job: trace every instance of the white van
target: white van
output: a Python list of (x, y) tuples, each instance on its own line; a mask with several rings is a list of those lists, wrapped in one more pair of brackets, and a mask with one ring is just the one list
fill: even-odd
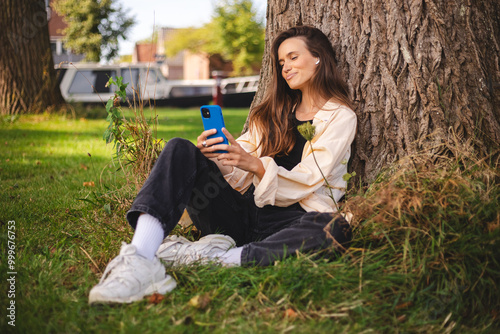
[[(206, 104), (212, 101), (216, 83), (215, 79), (199, 80), (167, 80), (162, 74), (158, 64), (132, 64), (104, 65), (93, 63), (71, 63), (57, 66), (61, 92), (65, 100), (69, 102), (96, 103), (106, 103), (109, 98), (114, 96), (114, 91), (118, 88), (114, 86), (110, 87), (106, 85), (110, 77), (115, 78), (121, 76), (124, 83), (128, 83), (127, 94), (129, 99), (138, 98), (138, 91), (144, 102), (153, 101), (158, 105), (192, 106)], [(225, 101), (229, 102), (233, 101), (237, 104), (250, 105), (257, 88), (259, 76), (221, 79), (221, 87)]]

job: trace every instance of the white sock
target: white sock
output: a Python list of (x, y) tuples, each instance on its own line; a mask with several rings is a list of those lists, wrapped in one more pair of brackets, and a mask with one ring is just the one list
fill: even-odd
[(225, 252), (218, 253), (213, 255), (213, 257), (217, 258), (220, 263), (227, 266), (241, 266), (241, 255), (243, 247), (235, 247), (237, 248), (232, 248)]
[(134, 235), (131, 244), (135, 245), (137, 249), (137, 254), (151, 260), (155, 257), (155, 254), (162, 242), (164, 238), (164, 231), (162, 226), (159, 220), (152, 216), (148, 214), (141, 214), (138, 219)]

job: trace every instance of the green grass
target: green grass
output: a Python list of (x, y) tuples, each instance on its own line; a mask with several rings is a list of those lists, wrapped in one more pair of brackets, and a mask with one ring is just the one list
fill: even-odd
[[(409, 169), (406, 173), (388, 170), (368, 189), (362, 189), (349, 200), (358, 219), (353, 246), (343, 257), (331, 262), (316, 260), (304, 255), (279, 262), (268, 268), (226, 268), (205, 266), (167, 269), (179, 286), (157, 304), (145, 300), (134, 304), (90, 307), (87, 303), (88, 292), (98, 281), (106, 265), (118, 252), (122, 241), (130, 242), (132, 232), (123, 216), (135, 194), (112, 159), (112, 146), (105, 146), (102, 136), (107, 124), (104, 120), (40, 115), (22, 117), (13, 124), (0, 124), (0, 217), (2, 252), (0, 270), (7, 274), (7, 221), (16, 221), (16, 328), (9, 326), (4, 311), (0, 323), (0, 332), (37, 333), (148, 333), (165, 332), (188, 333), (270, 333), (281, 332), (304, 333), (412, 333), (420, 332), (494, 333), (499, 331), (500, 293), (496, 283), (500, 274), (499, 213), (498, 171), (460, 161), (437, 170)], [(159, 109), (158, 137), (167, 139), (178, 136), (195, 141), (202, 128), (198, 109)], [(226, 127), (237, 136), (246, 118), (247, 110), (225, 109)], [(5, 310), (10, 300), (5, 292), (0, 295), (0, 306)], [(189, 301), (197, 295), (206, 302), (196, 307)], [(95, 187), (83, 187), (84, 182), (94, 182)]]

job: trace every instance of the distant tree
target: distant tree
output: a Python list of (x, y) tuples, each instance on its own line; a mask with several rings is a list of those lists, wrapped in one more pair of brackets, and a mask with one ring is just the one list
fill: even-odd
[(195, 28), (193, 27), (177, 29), (172, 35), (173, 36), (166, 41), (166, 53), (167, 57), (173, 57), (183, 50), (188, 50), (194, 53), (203, 52), (209, 54), (209, 49), (208, 45), (214, 38), (214, 36), (210, 36), (213, 34), (208, 27), (208, 25), (204, 25), (203, 27), (199, 28)]
[(129, 30), (135, 22), (132, 17), (128, 17), (122, 7), (116, 4), (117, 0), (57, 0), (54, 5), (54, 9), (62, 16), (68, 27), (64, 29), (66, 47), (70, 48), (77, 53), (85, 54), (86, 60), (96, 62), (100, 61), (102, 57), (109, 60), (115, 57), (118, 52), (118, 42), (119, 38), (125, 39)]
[(221, 54), (225, 59), (232, 61), (235, 74), (250, 74), (254, 72), (253, 68), (260, 67), (265, 43), (265, 33), (263, 23), (259, 20), (250, 0), (225, 0), (219, 2), (215, 9), (215, 15), (209, 26), (213, 32), (214, 39), (210, 41), (208, 46), (210, 51)]
[(0, 58), (0, 114), (4, 116), (30, 112), (34, 113), (46, 111), (48, 107), (60, 105), (64, 103), (56, 78), (50, 44), (47, 20), (47, 13), (44, 0), (1, 0), (0, 5), (0, 43), (1, 47)]
[(255, 73), (262, 61), (262, 56), (264, 51), (265, 37), (264, 25), (258, 18), (251, 1), (247, 0), (225, 0), (217, 3), (212, 21), (200, 28), (193, 28), (179, 29), (166, 43), (167, 56), (171, 57), (183, 50), (188, 50), (194, 52), (203, 52), (208, 55), (220, 54), (227, 61), (231, 61), (233, 65), (233, 75), (246, 75)]

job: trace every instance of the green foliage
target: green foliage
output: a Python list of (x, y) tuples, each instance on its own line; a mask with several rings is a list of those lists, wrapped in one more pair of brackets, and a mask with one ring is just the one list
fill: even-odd
[(305, 139), (310, 142), (314, 138), (315, 132), (315, 126), (310, 123), (312, 122), (306, 122), (306, 123), (299, 125), (298, 128), (297, 128), (299, 132), (304, 138)]
[(219, 54), (226, 60), (232, 61), (233, 65), (233, 75), (247, 75), (254, 74), (261, 65), (265, 42), (264, 38), (265, 34), (263, 23), (258, 18), (251, 1), (247, 0), (226, 0), (217, 3), (215, 10), (215, 14), (211, 22), (200, 28), (195, 28), (179, 29), (167, 42), (166, 48), (168, 57), (172, 57), (182, 50), (188, 50), (194, 52), (203, 52), (209, 55)]
[(164, 145), (163, 139), (157, 139), (157, 134), (156, 130), (158, 118), (155, 112), (150, 118), (145, 117), (144, 110), (143, 101), (140, 97), (140, 92), (134, 91), (134, 94), (139, 97), (133, 102), (139, 104), (130, 106), (134, 113), (134, 117), (128, 119), (124, 117), (120, 104), (120, 101), (126, 100), (126, 89), (128, 84), (124, 84), (121, 76), (115, 80), (111, 77), (106, 85), (116, 85), (118, 88), (114, 96), (109, 99), (106, 105), (106, 110), (108, 114), (107, 121), (110, 123), (104, 133), (103, 138), (107, 144), (113, 142), (115, 150), (115, 156), (119, 162), (132, 167), (132, 172), (131, 179), (135, 180), (136, 186), (139, 188), (148, 176), (154, 163), (161, 152)]
[(109, 99), (106, 105), (106, 111), (108, 115), (106, 120), (110, 123), (104, 133), (103, 138), (106, 142), (108, 144), (113, 141), (115, 150), (118, 157), (121, 151), (124, 146), (119, 144), (124, 141), (123, 134), (123, 129), (124, 119), (121, 111), (120, 104), (120, 99), (126, 99), (126, 87), (129, 85), (122, 82), (123, 78), (119, 76), (116, 81), (112, 78), (109, 78), (107, 85), (108, 86), (115, 84), (118, 87), (118, 91), (116, 91), (114, 97)]
[[(347, 182), (349, 182), (350, 181), (352, 177), (356, 176), (356, 172), (354, 171), (351, 173), (345, 173), (342, 177), (343, 180)], [(348, 161), (349, 160), (344, 159), (341, 163), (344, 165), (347, 165)]]
[(216, 37), (209, 46), (212, 52), (221, 54), (223, 57), (232, 61), (235, 74), (253, 74), (253, 67), (261, 65), (265, 41), (265, 35), (262, 22), (258, 21), (251, 1), (247, 0), (225, 0), (218, 3), (215, 9), (215, 15), (212, 21), (209, 25), (213, 29), (213, 33)]
[(134, 23), (134, 18), (128, 17), (121, 6), (117, 4), (117, 0), (57, 0), (54, 4), (55, 9), (64, 19), (68, 26), (64, 30), (66, 47), (72, 49), (75, 53), (85, 54), (86, 60), (97, 62), (103, 57), (108, 60), (114, 58), (118, 52), (118, 39), (126, 39), (127, 34)]
[(204, 25), (203, 27), (199, 28), (186, 28), (178, 29), (173, 33), (171, 38), (166, 41), (166, 51), (167, 57), (173, 57), (177, 55), (180, 51), (187, 50), (196, 53), (201, 52), (208, 53), (209, 49), (207, 46), (214, 37), (212, 32), (210, 30), (208, 25)]

